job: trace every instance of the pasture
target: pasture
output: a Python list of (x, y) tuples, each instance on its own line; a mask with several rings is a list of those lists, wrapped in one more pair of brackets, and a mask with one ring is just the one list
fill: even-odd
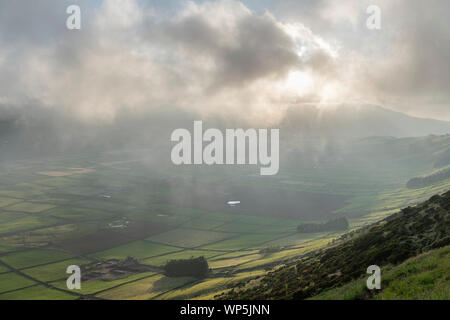
[[(283, 169), (278, 176), (264, 178), (254, 174), (251, 169), (238, 168), (231, 172), (224, 169), (182, 169), (175, 174), (172, 169), (155, 171), (138, 160), (131, 160), (120, 154), (114, 155), (114, 161), (110, 160), (111, 154), (67, 155), (47, 161), (27, 163), (26, 159), (0, 169), (0, 299), (72, 299), (91, 297), (106, 299), (182, 299), (211, 298), (216, 294), (245, 280), (259, 277), (271, 269), (328, 245), (343, 233), (326, 233), (298, 234), (295, 227), (304, 222), (321, 222), (337, 215), (349, 217), (351, 230), (381, 219), (407, 205), (412, 205), (447, 189), (450, 185), (449, 181), (419, 189), (406, 189), (403, 184), (410, 175), (415, 176), (427, 170), (425, 165), (415, 163), (405, 169), (395, 165), (378, 170), (356, 163), (323, 166), (319, 168), (303, 167)], [(140, 263), (156, 269), (150, 272), (142, 272), (112, 280), (95, 280), (82, 282), (82, 289), (73, 291), (66, 288), (66, 267), (129, 257), (137, 258)], [(201, 256), (208, 260), (211, 271), (206, 279), (182, 278), (167, 278), (160, 269), (167, 261)], [(230, 200), (240, 200), (240, 205), (231, 207), (226, 203)]]

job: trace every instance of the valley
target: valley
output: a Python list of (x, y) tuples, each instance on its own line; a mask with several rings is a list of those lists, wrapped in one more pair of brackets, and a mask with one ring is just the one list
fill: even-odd
[[(0, 278), (13, 279), (0, 289), (0, 299), (44, 296), (53, 299), (208, 299), (292, 262), (331, 245), (348, 232), (297, 233), (297, 226), (302, 223), (319, 223), (335, 217), (346, 217), (350, 223), (349, 231), (357, 230), (397, 212), (401, 208), (418, 203), (449, 189), (450, 181), (446, 179), (422, 188), (408, 189), (405, 182), (411, 177), (432, 172), (434, 162), (440, 150), (449, 143), (449, 136), (430, 136), (416, 139), (381, 139), (358, 145), (366, 153), (379, 147), (378, 153), (354, 159), (351, 147), (340, 152), (333, 161), (322, 161), (318, 154), (313, 166), (308, 158), (297, 158), (297, 164), (285, 164), (277, 177), (262, 177), (256, 174), (254, 168), (240, 167), (231, 170), (225, 167), (183, 168), (175, 172), (173, 168), (156, 170), (143, 159), (135, 160), (134, 152), (120, 151), (112, 162), (110, 152), (67, 155), (50, 159), (22, 160), (2, 165), (0, 196)], [(124, 273), (123, 277), (108, 279), (94, 278), (82, 283), (82, 290), (67, 290), (65, 268), (72, 264), (83, 266), (115, 260), (124, 262), (129, 256), (150, 270)], [(166, 277), (162, 268), (168, 260), (205, 256), (211, 269), (206, 278)], [(420, 148), (414, 153), (391, 153), (390, 143), (408, 150)], [(231, 207), (226, 202), (239, 198), (240, 204)]]

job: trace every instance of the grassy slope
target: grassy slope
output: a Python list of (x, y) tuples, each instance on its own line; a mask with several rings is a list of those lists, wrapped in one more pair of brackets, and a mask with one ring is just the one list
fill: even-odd
[(369, 291), (366, 286), (366, 276), (351, 282), (341, 287), (328, 290), (312, 298), (314, 300), (336, 300), (345, 299), (349, 300), (358, 299), (421, 299), (419, 300), (433, 299), (450, 300), (450, 245), (442, 248), (429, 251), (409, 259), (402, 263), (396, 266), (387, 266), (382, 270), (381, 285), (381, 290)]
[[(249, 282), (239, 289), (235, 289), (215, 298), (226, 299), (305, 299), (319, 294), (329, 289), (341, 286), (366, 275), (366, 267), (375, 264), (381, 267), (398, 264), (410, 258), (433, 249), (442, 247), (450, 244), (450, 191), (440, 196), (434, 196), (429, 200), (413, 208), (409, 207), (369, 227), (345, 235), (341, 242), (328, 249), (324, 249), (301, 260), (287, 265), (275, 271), (268, 273), (265, 277)], [(448, 272), (443, 277), (448, 277)]]

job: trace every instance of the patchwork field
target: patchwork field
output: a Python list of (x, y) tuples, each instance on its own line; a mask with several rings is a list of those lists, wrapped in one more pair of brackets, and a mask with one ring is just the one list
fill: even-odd
[[(263, 275), (269, 270), (328, 245), (343, 233), (322, 233), (300, 234), (296, 232), (297, 225), (304, 222), (322, 222), (337, 215), (349, 217), (351, 230), (378, 220), (405, 206), (414, 204), (449, 188), (449, 181), (419, 189), (408, 189), (392, 179), (391, 169), (368, 175), (357, 174), (363, 169), (356, 166), (303, 170), (282, 172), (279, 177), (264, 180), (246, 169), (238, 168), (239, 174), (232, 175), (224, 169), (203, 173), (194, 169), (184, 170), (175, 174), (170, 170), (154, 172), (141, 161), (122, 159), (111, 161), (110, 154), (91, 155), (57, 158), (47, 161), (19, 162), (0, 168), (0, 299), (76, 299), (87, 298), (110, 299), (188, 299), (209, 298), (243, 281)], [(66, 286), (66, 268), (70, 265), (84, 265), (132, 257), (152, 269), (110, 280), (83, 281), (81, 290), (69, 290)], [(185, 278), (171, 278), (164, 275), (161, 267), (170, 260), (201, 257), (207, 258), (211, 271), (205, 279)], [(397, 179), (403, 180), (418, 168), (400, 172)], [(233, 207), (226, 204), (230, 200), (241, 200), (241, 205)]]
[(75, 299), (79, 297), (78, 295), (74, 295), (64, 291), (51, 289), (46, 287), (42, 285), (35, 286), (18, 290), (2, 294), (0, 294), (0, 300), (71, 300)]
[(220, 242), (225, 239), (231, 238), (237, 234), (195, 229), (191, 229), (179, 228), (153, 237), (148, 238), (148, 240), (165, 244), (188, 248), (201, 247), (199, 246), (210, 244), (208, 243)]
[(89, 256), (102, 260), (117, 259), (123, 259), (130, 256), (140, 259), (150, 258), (149, 257), (161, 255), (181, 250), (180, 248), (164, 245), (143, 240), (133, 242), (107, 250), (95, 253)]

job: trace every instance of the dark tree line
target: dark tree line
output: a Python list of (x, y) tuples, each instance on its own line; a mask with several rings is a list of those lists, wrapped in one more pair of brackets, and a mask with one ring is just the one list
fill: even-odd
[(310, 223), (308, 224), (302, 224), (297, 227), (297, 231), (300, 233), (313, 233), (317, 232), (336, 231), (343, 231), (348, 229), (349, 225), (348, 220), (344, 217), (340, 217), (342, 218), (333, 219), (321, 224)]
[(202, 255), (201, 257), (188, 259), (171, 260), (167, 262), (164, 268), (166, 275), (170, 277), (191, 277), (202, 278), (208, 275), (209, 270), (209, 266), (207, 261)]

